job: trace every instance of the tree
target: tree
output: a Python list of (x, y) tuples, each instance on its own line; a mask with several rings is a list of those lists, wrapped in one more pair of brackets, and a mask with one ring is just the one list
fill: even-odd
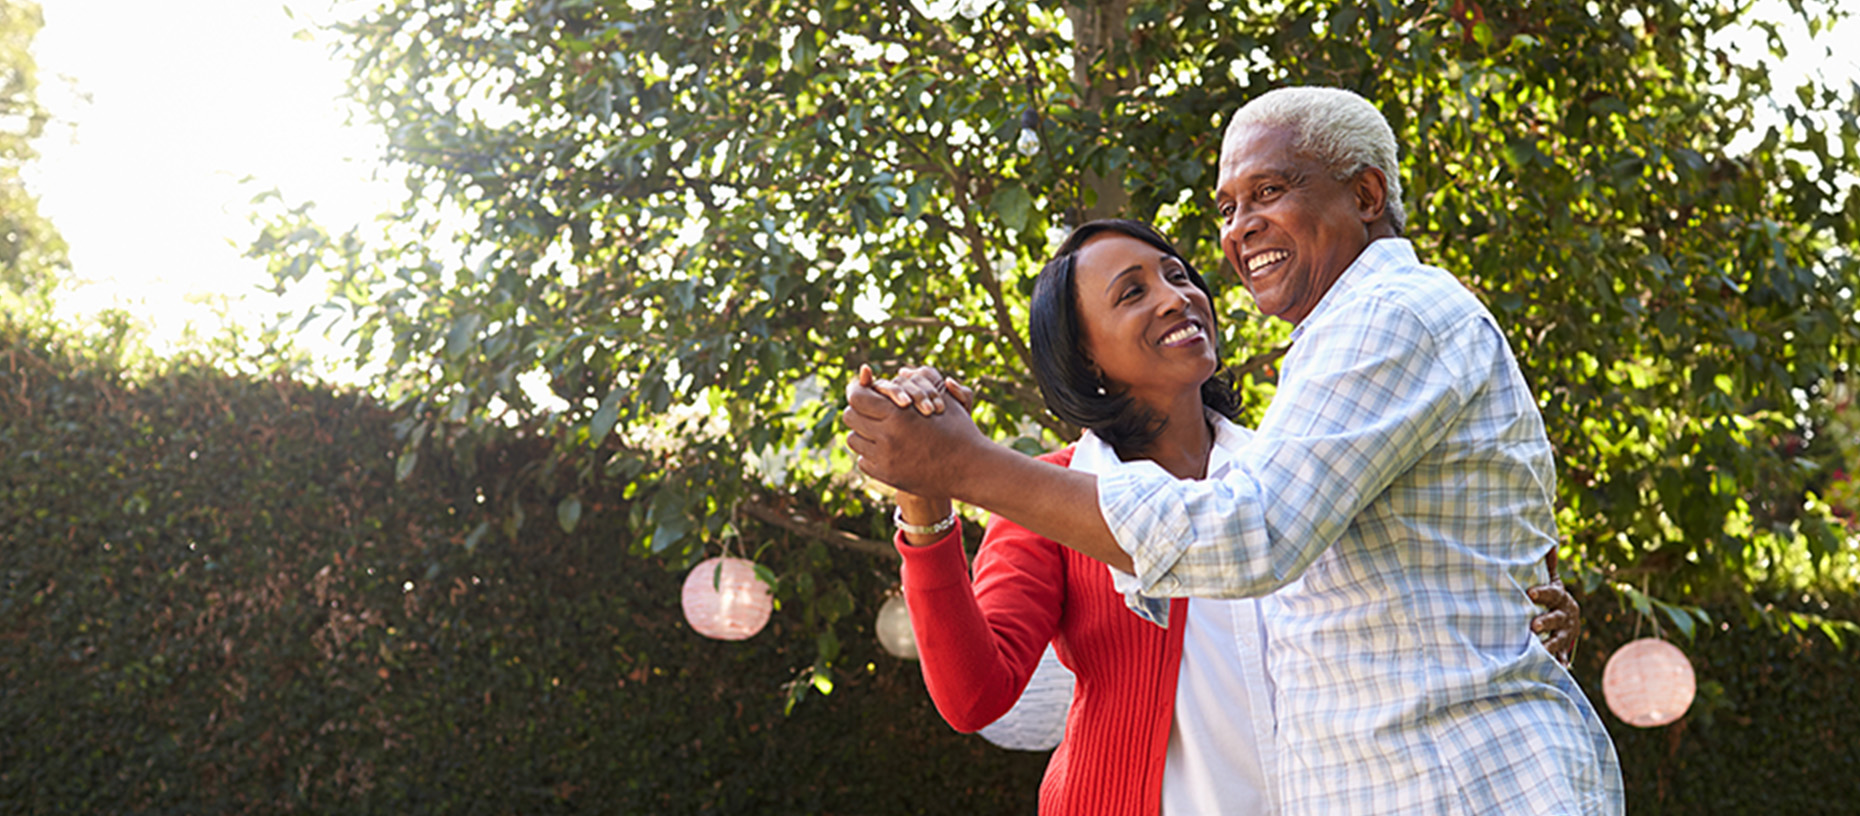
[[(1030, 379), (1022, 325), (1032, 277), (1066, 226), (1113, 212), (1158, 223), (1206, 271), (1220, 268), (1210, 194), (1224, 116), (1261, 90), (1293, 82), (1347, 86), (1380, 104), (1403, 144), (1412, 235), (1422, 256), (1462, 275), (1506, 326), (1562, 458), (1561, 519), (1578, 573), (1675, 602), (1755, 586), (1749, 566), (1773, 552), (1804, 550), (1819, 560), (1854, 549), (1816, 506), (1828, 395), (1855, 363), (1857, 103), (1852, 87), (1773, 88), (1762, 60), (1729, 51), (1714, 35), (1756, 20), (1705, 2), (1406, 3), (1085, 0), (1062, 9), (996, 0), (876, 3), (404, 0), (334, 27), (338, 52), (355, 59), (354, 98), (392, 135), (390, 155), (411, 177), (405, 207), (377, 233), (328, 234), (303, 207), (267, 222), (252, 251), (270, 259), (281, 288), (317, 269), (333, 275), (329, 311), (351, 321), (356, 354), (408, 411), (403, 474), (427, 454), (471, 458), (477, 433), (506, 423), (557, 441), (548, 468), (574, 468), (586, 490), (560, 497), (556, 519), (572, 527), (591, 492), (617, 480), (637, 502), (638, 550), (689, 562), (755, 523), (785, 530), (782, 546), (838, 544), (883, 553), (887, 526), (838, 445), (839, 390), (859, 364), (933, 363), (978, 387), (983, 429), (1028, 450), (1058, 446), (1073, 432), (1044, 411)], [(1256, 315), (1230, 271), (1220, 272), (1223, 348), (1256, 417), (1268, 398), (1287, 330)], [(781, 591), (804, 593), (829, 633), (838, 603), (802, 575), (785, 575)], [(534, 513), (493, 501), (473, 540)], [(1842, 14), (1834, 3), (1800, 2), (1794, 12), (1817, 28)], [(1664, 606), (1676, 623), (1693, 625), (1681, 605)]]
[(37, 155), (30, 143), (41, 135), (49, 116), (36, 98), (37, 76), (29, 45), (43, 23), (37, 4), (20, 0), (0, 0), (0, 287), (21, 293), (49, 282), (58, 271), (68, 268), (65, 244), (51, 224), (38, 213), (36, 197), (26, 191), (19, 171)]

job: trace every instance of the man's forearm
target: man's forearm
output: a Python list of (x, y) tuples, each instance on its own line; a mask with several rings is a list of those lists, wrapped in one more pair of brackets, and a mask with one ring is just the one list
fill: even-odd
[(1038, 460), (991, 442), (976, 446), (961, 456), (961, 478), (951, 485), (953, 497), (1018, 523), (1031, 531), (1120, 570), (1134, 572), (1131, 558), (1118, 544), (1102, 516), (1098, 502), (1096, 477)]

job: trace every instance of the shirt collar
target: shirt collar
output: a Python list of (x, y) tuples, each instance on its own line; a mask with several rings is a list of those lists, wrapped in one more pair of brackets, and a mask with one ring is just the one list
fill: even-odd
[[(1144, 466), (1160, 469), (1157, 465), (1146, 460), (1126, 462), (1119, 458), (1114, 449), (1090, 430), (1085, 430), (1074, 447), (1074, 452), (1069, 468), (1101, 477), (1122, 468)], [(1251, 441), (1253, 432), (1209, 411), (1208, 416), (1213, 421), (1215, 432), (1214, 447), (1210, 452), (1207, 473), (1207, 478), (1215, 478), (1231, 464), (1237, 453)]]
[(1395, 267), (1417, 265), (1418, 261), (1411, 242), (1407, 239), (1398, 237), (1387, 237), (1371, 241), (1339, 277), (1306, 317), (1292, 331), (1290, 339), (1294, 342), (1299, 338), (1305, 327), (1311, 324), (1330, 307), (1344, 299), (1342, 293), (1355, 285), (1365, 276), (1377, 270)]

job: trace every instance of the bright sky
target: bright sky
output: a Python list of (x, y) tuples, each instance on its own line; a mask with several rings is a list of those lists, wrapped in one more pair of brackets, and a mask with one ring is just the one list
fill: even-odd
[[(286, 301), (260, 291), (271, 282), (260, 263), (240, 256), (255, 231), (247, 218), (252, 196), (277, 187), (289, 202), (316, 201), (318, 219), (334, 233), (388, 210), (399, 200), (401, 186), (391, 179), (374, 179), (381, 137), (366, 125), (346, 126), (341, 94), (348, 67), (331, 60), (327, 46), (293, 36), (339, 13), (333, 0), (291, 0), (293, 17), (279, 0), (40, 0), (46, 23), (33, 48), (41, 70), (40, 97), (57, 119), (40, 142), (41, 160), (26, 172), (46, 215), (68, 240), (77, 284), (59, 297), (61, 314), (77, 318), (114, 305), (146, 321), (156, 350), (171, 350), (190, 327), (211, 336), (226, 319), (256, 327), (280, 309), (298, 310), (321, 299), (321, 291), (303, 291)], [(1860, 64), (1851, 48), (1835, 59), (1807, 46), (1806, 33), (1789, 38), (1795, 58), (1778, 68), (1776, 88), (1787, 95), (1808, 71), (1860, 79)], [(1860, 42), (1860, 25), (1850, 19), (1822, 42)], [(338, 350), (330, 339), (314, 337), (299, 340), (321, 356)], [(1742, 38), (1750, 47), (1762, 47), (1762, 38)]]
[[(190, 325), (211, 336), (227, 317), (248, 326), (261, 325), (272, 312), (320, 300), (321, 291), (304, 291), (289, 303), (257, 288), (270, 283), (262, 263), (240, 256), (256, 231), (249, 221), (252, 196), (276, 188), (291, 202), (316, 201), (318, 218), (334, 231), (391, 209), (403, 188), (390, 180), (371, 180), (381, 149), (379, 136), (367, 125), (345, 126), (341, 97), (348, 68), (330, 59), (327, 46), (293, 36), (330, 14), (328, 0), (294, 1), (295, 19), (275, 0), (41, 0), (45, 24), (33, 46), (40, 70), (40, 98), (56, 118), (38, 144), (42, 157), (26, 176), (41, 198), (41, 210), (66, 237), (77, 285), (58, 296), (61, 314), (87, 316), (114, 305), (147, 321), (156, 350), (170, 350)], [(334, 344), (310, 342), (310, 348), (334, 351)]]

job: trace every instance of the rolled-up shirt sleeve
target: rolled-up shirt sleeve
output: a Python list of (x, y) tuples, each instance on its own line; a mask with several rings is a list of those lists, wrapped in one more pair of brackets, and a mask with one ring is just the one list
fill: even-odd
[(1344, 309), (1332, 309), (1301, 326), (1284, 361), (1279, 389), (1254, 439), (1222, 479), (1178, 482), (1157, 466), (1125, 468), (1098, 481), (1100, 511), (1120, 546), (1131, 555), (1141, 594), (1151, 597), (1257, 597), (1296, 580), (1398, 476), (1441, 440), (1468, 399), (1467, 363), (1504, 349), (1495, 327), (1476, 318), (1456, 323), (1451, 332), (1430, 331), (1425, 321), (1400, 303), (1365, 296)]

